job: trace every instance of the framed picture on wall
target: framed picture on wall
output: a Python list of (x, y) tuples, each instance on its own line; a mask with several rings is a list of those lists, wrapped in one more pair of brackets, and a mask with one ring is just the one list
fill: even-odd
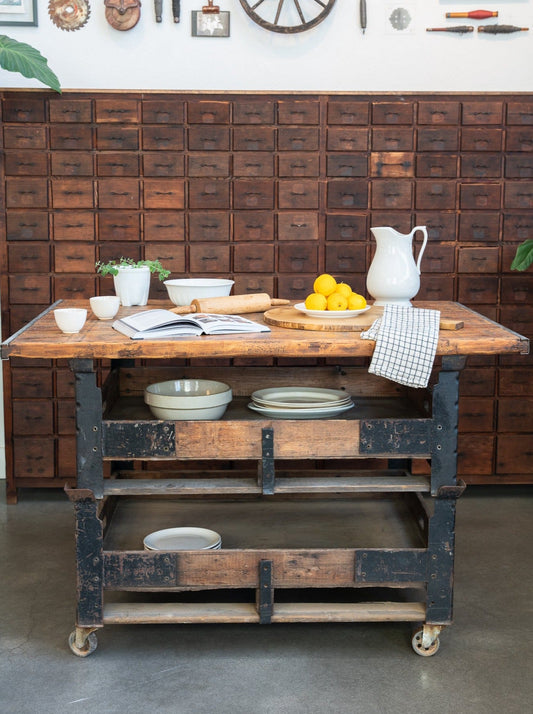
[(37, 5), (37, 0), (0, 0), (0, 25), (38, 26)]

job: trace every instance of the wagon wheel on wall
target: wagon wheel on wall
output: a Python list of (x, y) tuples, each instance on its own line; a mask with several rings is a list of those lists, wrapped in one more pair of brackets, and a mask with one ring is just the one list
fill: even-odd
[(296, 33), (311, 29), (324, 20), (332, 10), (335, 0), (240, 0), (242, 7), (251, 19), (265, 29), (280, 33)]

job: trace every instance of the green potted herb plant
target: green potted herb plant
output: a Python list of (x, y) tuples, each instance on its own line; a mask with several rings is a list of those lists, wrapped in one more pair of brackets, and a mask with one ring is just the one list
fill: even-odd
[(61, 94), (60, 84), (57, 77), (48, 65), (47, 59), (42, 56), (38, 50), (27, 44), (18, 41), (4, 35), (0, 35), (0, 67), (5, 70), (13, 72), (17, 72), (28, 78), (34, 78)]
[(135, 260), (131, 258), (122, 257), (117, 260), (112, 260), (105, 263), (98, 261), (96, 264), (97, 272), (104, 276), (109, 275), (113, 276), (116, 295), (120, 297), (122, 306), (146, 305), (148, 300), (151, 274), (157, 274), (161, 281), (165, 280), (170, 274), (169, 270), (163, 268), (159, 260)]

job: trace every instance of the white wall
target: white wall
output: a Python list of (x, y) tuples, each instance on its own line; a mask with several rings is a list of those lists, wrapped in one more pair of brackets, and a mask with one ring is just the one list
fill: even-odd
[[(153, 0), (143, 0), (139, 25), (126, 32), (114, 30), (106, 21), (103, 0), (90, 0), (91, 15), (87, 24), (77, 31), (65, 32), (53, 25), (47, 13), (47, 0), (38, 0), (39, 27), (0, 27), (0, 32), (34, 45), (46, 56), (65, 89), (258, 90), (364, 91), (532, 91), (531, 72), (533, 56), (533, 4), (526, 0), (484, 0), (478, 3), (467, 0), (368, 0), (368, 28), (364, 37), (359, 28), (359, 0), (337, 0), (329, 17), (314, 29), (301, 33), (284, 35), (264, 30), (248, 18), (238, 0), (219, 0), (220, 9), (231, 13), (231, 36), (227, 38), (192, 38), (190, 11), (200, 9), (208, 0), (182, 0), (182, 21), (176, 25), (171, 19), (171, 0), (163, 0), (164, 22), (155, 23)], [(530, 27), (531, 31), (505, 35), (428, 33), (425, 28), (467, 23), (476, 26), (495, 22)], [(484, 21), (444, 19), (447, 11), (478, 9), (499, 10), (499, 18)], [(387, 18), (394, 7), (406, 7), (414, 17), (412, 29), (401, 33), (393, 30)], [(1, 84), (10, 87), (38, 87), (38, 83), (2, 71)], [(264, 0), (265, 4), (277, 4), (278, 0)]]

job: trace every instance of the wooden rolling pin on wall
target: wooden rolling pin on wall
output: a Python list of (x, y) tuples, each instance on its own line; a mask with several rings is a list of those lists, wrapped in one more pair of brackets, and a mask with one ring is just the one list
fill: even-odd
[(272, 298), (266, 293), (259, 293), (255, 294), (250, 294), (200, 299), (194, 299), (189, 306), (179, 306), (171, 309), (171, 311), (180, 314), (187, 314), (200, 312), (204, 313), (225, 314), (239, 314), (261, 312), (268, 310), (274, 306), (287, 305), (291, 302), (289, 300)]

